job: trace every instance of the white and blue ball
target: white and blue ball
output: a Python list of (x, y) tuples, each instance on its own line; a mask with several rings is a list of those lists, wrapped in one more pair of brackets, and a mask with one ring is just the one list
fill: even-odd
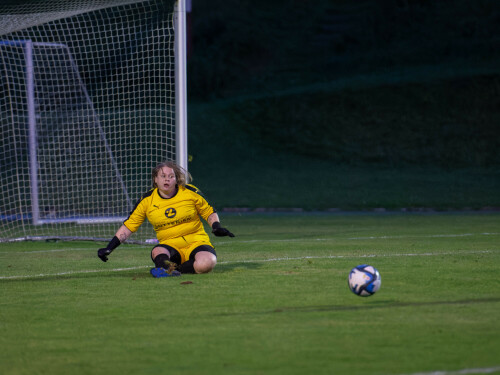
[(381, 285), (381, 279), (379, 271), (374, 267), (370, 265), (363, 264), (355, 267), (350, 271), (348, 279), (348, 284), (351, 291), (355, 294), (359, 296), (365, 297), (370, 296), (377, 292)]

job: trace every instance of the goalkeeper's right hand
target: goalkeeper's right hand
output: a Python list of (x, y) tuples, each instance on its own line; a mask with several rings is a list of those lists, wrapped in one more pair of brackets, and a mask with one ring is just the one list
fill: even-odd
[(111, 254), (112, 251), (121, 244), (120, 239), (119, 241), (118, 237), (114, 236), (113, 238), (108, 244), (106, 248), (102, 248), (97, 251), (97, 254), (100, 259), (105, 263), (108, 259), (107, 255)]

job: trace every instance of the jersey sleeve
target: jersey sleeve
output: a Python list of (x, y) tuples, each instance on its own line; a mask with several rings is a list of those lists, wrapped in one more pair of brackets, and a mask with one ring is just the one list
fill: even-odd
[(142, 224), (146, 218), (146, 214), (150, 199), (147, 198), (151, 197), (152, 191), (151, 191), (146, 194), (138, 201), (126, 220), (122, 223), (132, 232), (136, 232)]
[(207, 220), (210, 215), (216, 211), (208, 202), (202, 194), (200, 190), (194, 186), (192, 185), (186, 185), (186, 188), (191, 191), (195, 193), (195, 200), (194, 198), (196, 208), (199, 215), (205, 220)]

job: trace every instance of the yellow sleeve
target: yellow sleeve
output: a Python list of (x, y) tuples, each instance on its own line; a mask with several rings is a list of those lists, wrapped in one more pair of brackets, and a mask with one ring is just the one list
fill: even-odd
[(151, 190), (139, 200), (136, 205), (123, 224), (132, 232), (136, 232), (142, 224), (146, 218), (146, 214), (150, 199), (147, 199), (151, 196), (152, 192)]
[(186, 185), (186, 188), (196, 193), (195, 204), (197, 211), (201, 217), (205, 220), (207, 220), (210, 215), (216, 211), (207, 201), (204, 197), (199, 189), (192, 185)]

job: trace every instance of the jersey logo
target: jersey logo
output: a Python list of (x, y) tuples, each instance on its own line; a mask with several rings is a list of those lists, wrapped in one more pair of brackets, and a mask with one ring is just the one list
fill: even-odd
[(176, 211), (174, 208), (167, 208), (165, 211), (165, 216), (168, 218), (173, 218), (175, 217), (177, 212)]

